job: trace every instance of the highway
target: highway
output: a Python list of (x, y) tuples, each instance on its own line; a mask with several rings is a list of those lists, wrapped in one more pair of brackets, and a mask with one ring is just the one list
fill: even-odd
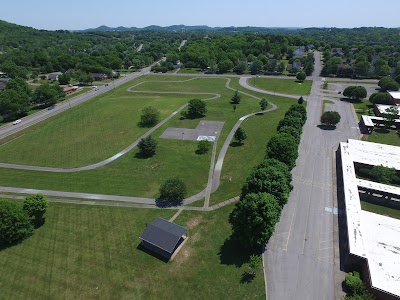
[(335, 255), (337, 247), (337, 228), (335, 224), (337, 217), (333, 212), (337, 209), (334, 169), (334, 159), (333, 152), (337, 147), (339, 142), (351, 138), (359, 138), (359, 132), (356, 117), (350, 104), (334, 99), (328, 99), (334, 102), (326, 109), (339, 111), (342, 119), (335, 130), (323, 130), (318, 127), (321, 114), (324, 97), (321, 88), (323, 80), (319, 75), (321, 70), (320, 53), (315, 52), (315, 68), (311, 93), (307, 102), (308, 119), (305, 125), (299, 149), (299, 156), (296, 167), (292, 171), (294, 188), (290, 195), (288, 203), (283, 209), (281, 217), (274, 234), (267, 245), (263, 255), (267, 286), (267, 297), (272, 300), (305, 299), (337, 299), (341, 289), (339, 283), (335, 281), (335, 273), (340, 271), (338, 259)]

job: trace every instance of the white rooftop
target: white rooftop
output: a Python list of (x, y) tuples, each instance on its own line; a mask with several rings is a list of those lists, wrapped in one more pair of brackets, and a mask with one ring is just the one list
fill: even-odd
[(400, 92), (398, 91), (388, 91), (389, 94), (395, 99), (400, 99)]
[[(381, 104), (377, 104), (375, 105), (377, 109), (378, 109), (381, 114), (384, 113), (385, 113), (386, 109), (393, 107), (398, 109), (400, 108), (396, 105), (387, 105)], [(400, 110), (398, 114), (399, 116), (400, 114)]]
[[(395, 295), (400, 296), (400, 220), (368, 212), (361, 209), (359, 194), (358, 189), (358, 185), (367, 185), (366, 183), (357, 179), (355, 174), (354, 163), (356, 158), (363, 163), (372, 165), (384, 163), (392, 167), (393, 165), (400, 166), (397, 156), (400, 154), (400, 147), (396, 147), (372, 143), (353, 140), (349, 140), (347, 144), (343, 142), (340, 144), (341, 152), (347, 225), (350, 253), (367, 259), (369, 268), (372, 287)], [(385, 188), (380, 185), (379, 188)], [(392, 158), (395, 162), (390, 161)], [(378, 154), (378, 158), (374, 157)]]
[(355, 140), (348, 140), (348, 145), (351, 157), (351, 159), (355, 162), (374, 166), (378, 165), (382, 165), (388, 167), (395, 168), (396, 170), (400, 170), (400, 147), (388, 145)]
[(361, 187), (372, 190), (377, 191), (388, 193), (394, 195), (399, 195), (400, 197), (400, 188), (395, 186), (384, 184), (379, 183), (367, 180), (357, 179), (356, 182), (359, 187)]
[(365, 126), (374, 127), (374, 124), (370, 116), (364, 115), (362, 115), (362, 119)]

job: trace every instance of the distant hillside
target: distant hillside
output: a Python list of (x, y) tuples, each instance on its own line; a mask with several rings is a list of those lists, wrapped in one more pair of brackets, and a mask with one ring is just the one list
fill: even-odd
[(92, 31), (90, 32), (99, 31), (147, 31), (151, 30), (153, 31), (176, 32), (188, 31), (195, 32), (256, 32), (264, 32), (274, 30), (296, 30), (302, 28), (283, 28), (261, 27), (254, 27), (250, 26), (244, 27), (210, 27), (206, 25), (191, 26), (181, 25), (173, 25), (164, 27), (156, 25), (152, 25), (141, 28), (135, 27), (125, 27), (121, 26), (117, 27), (110, 27), (103, 25), (102, 26), (95, 28), (83, 30), (84, 31)]

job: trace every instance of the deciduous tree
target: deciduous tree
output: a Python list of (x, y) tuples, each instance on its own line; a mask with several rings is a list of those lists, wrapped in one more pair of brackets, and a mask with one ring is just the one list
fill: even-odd
[(187, 190), (186, 186), (182, 179), (178, 178), (169, 178), (171, 179), (167, 179), (160, 187), (160, 191), (159, 189), (160, 194), (159, 198), (165, 200), (182, 200), (186, 196)]
[(340, 122), (341, 117), (339, 113), (335, 111), (327, 111), (323, 113), (320, 120), (322, 124), (329, 126), (336, 126), (336, 124)]
[(160, 112), (155, 108), (151, 106), (147, 107), (145, 107), (142, 111), (140, 124), (138, 125), (145, 127), (151, 127), (155, 125), (159, 122), (160, 118)]
[(235, 207), (230, 216), (230, 222), (232, 226), (234, 238), (235, 236), (243, 246), (247, 248), (253, 248), (262, 246), (267, 242), (274, 232), (275, 226), (279, 219), (281, 210), (279, 205), (274, 197), (267, 193), (259, 193), (255, 194), (253, 193), (247, 195), (238, 202)]

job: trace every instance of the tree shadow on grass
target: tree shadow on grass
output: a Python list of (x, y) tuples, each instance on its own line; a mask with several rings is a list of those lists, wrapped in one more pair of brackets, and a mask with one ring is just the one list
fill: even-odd
[(339, 99), (341, 100), (339, 101), (342, 101), (350, 103), (362, 103), (362, 99), (354, 99), (343, 97)]
[(374, 131), (381, 134), (386, 134), (391, 133), (389, 132), (391, 131), (386, 128), (378, 128), (380, 129), (375, 129)]
[(331, 131), (336, 129), (336, 126), (334, 125), (318, 125), (316, 126), (322, 130), (327, 130)]
[(242, 274), (240, 282), (242, 284), (247, 284), (252, 282), (255, 278), (255, 274), (251, 273), (247, 271), (246, 271)]
[(157, 206), (161, 208), (176, 207), (183, 205), (183, 200), (167, 199), (163, 199), (157, 198), (155, 201)]
[(144, 155), (143, 153), (139, 152), (137, 152), (134, 156), (135, 158), (140, 159), (148, 159), (152, 157), (154, 155)]
[[(228, 265), (234, 265), (239, 268), (246, 263), (248, 263), (251, 255), (257, 253), (257, 251), (244, 248), (237, 239), (236, 239), (231, 236), (225, 240), (224, 244), (220, 248), (219, 255), (221, 264)], [(258, 255), (259, 253), (261, 251), (258, 251)]]
[(236, 141), (232, 142), (230, 144), (231, 147), (239, 147), (244, 144), (242, 143), (240, 143)]

